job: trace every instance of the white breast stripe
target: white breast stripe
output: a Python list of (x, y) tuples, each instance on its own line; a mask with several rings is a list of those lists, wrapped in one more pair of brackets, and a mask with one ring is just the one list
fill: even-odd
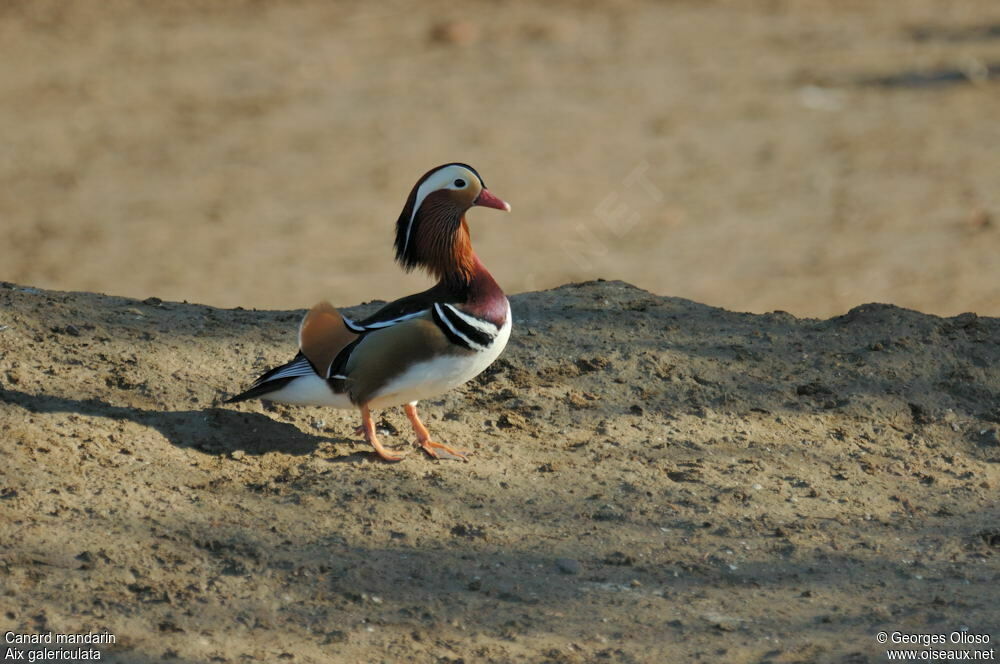
[(474, 328), (494, 338), (500, 330), (495, 324), (466, 313), (450, 304), (443, 305), (453, 312), (469, 325)]
[(439, 318), (448, 328), (453, 334), (463, 340), (469, 348), (481, 351), (486, 349), (487, 346), (474, 342), (466, 335), (461, 332), (455, 327), (442, 310), (440, 303), (435, 303), (434, 306)]

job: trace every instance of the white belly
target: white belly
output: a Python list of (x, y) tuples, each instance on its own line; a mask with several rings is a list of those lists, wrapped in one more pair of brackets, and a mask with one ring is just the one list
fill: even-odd
[(447, 355), (414, 365), (380, 389), (368, 403), (373, 408), (385, 408), (413, 402), (437, 396), (467, 382), (479, 374), (494, 362), (504, 349), (510, 337), (512, 316), (508, 310), (507, 320), (500, 329), (491, 346), (486, 350), (467, 355)]
[(295, 378), (279, 390), (269, 393), (261, 398), (272, 401), (297, 405), (304, 405), (323, 406), (346, 409), (355, 408), (346, 394), (335, 394), (330, 388), (325, 380), (313, 374)]

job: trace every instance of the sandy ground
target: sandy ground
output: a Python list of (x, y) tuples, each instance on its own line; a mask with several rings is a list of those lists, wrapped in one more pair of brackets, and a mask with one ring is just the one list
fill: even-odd
[(416, 178), (433, 165), (454, 160), (471, 162), (516, 211), (507, 218), (481, 212), (472, 219), (478, 249), (509, 292), (522, 292), (593, 278), (622, 279), (652, 291), (742, 311), (788, 310), (798, 315), (835, 316), (862, 302), (881, 301), (948, 316), (967, 311), (1000, 316), (1000, 149), (1000, 84), (1000, 5), (994, 0), (617, 2), (447, 2), (405, 3), (182, 1), (163, 2), (8, 0), (0, 4), (0, 126), (4, 127), (0, 161), (0, 279), (42, 287), (245, 307), (302, 308), (327, 297), (341, 306), (413, 291), (418, 279), (401, 280), (390, 259), (391, 226)]
[[(17, 633), (111, 632), (118, 643), (101, 648), (105, 662), (175, 662), (886, 662), (877, 631), (945, 634), (961, 629), (999, 639), (1000, 473), (1000, 320), (970, 315), (944, 319), (886, 305), (866, 305), (829, 320), (734, 313), (612, 282), (593, 282), (514, 297), (515, 335), (496, 367), (462, 389), (423, 406), (438, 439), (474, 451), (470, 462), (434, 462), (414, 452), (399, 464), (380, 463), (352, 432), (357, 415), (345, 411), (219, 402), (264, 368), (289, 358), (299, 312), (228, 310), (173, 302), (44, 291), (3, 283), (0, 292), (0, 432), (4, 445), (0, 492), (0, 620)], [(379, 424), (389, 445), (406, 446), (409, 432), (401, 412), (386, 411)]]

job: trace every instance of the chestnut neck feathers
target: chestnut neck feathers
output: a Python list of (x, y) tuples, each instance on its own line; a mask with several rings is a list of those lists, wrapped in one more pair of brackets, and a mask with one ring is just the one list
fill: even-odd
[(480, 195), (486, 188), (477, 172), (465, 164), (453, 163), (438, 167), (425, 174), (412, 189), (397, 222), (395, 245), (397, 262), (407, 271), (421, 266), (451, 291), (465, 293), (479, 272), (486, 272), (472, 249), (469, 229), (465, 219), (465, 212), (479, 201)]

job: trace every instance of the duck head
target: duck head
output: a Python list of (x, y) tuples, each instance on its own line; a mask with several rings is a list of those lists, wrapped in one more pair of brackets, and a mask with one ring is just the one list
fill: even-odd
[(441, 280), (448, 281), (468, 282), (475, 268), (475, 260), (465, 214), (474, 205), (509, 211), (510, 206), (488, 190), (479, 174), (470, 166), (460, 163), (450, 163), (432, 169), (422, 176), (414, 186), (397, 221), (395, 245), (397, 262), (408, 271), (421, 266)]

